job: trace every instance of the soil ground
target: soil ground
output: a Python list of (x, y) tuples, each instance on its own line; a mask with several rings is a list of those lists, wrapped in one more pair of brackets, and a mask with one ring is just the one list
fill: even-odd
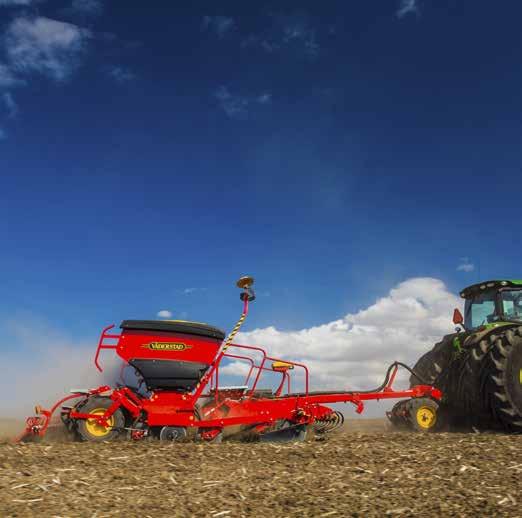
[(6, 441), (0, 443), (0, 516), (5, 517), (141, 517), (206, 516), (210, 517), (347, 516), (522, 516), (522, 436), (491, 434), (438, 434), (428, 435), (384, 431), (383, 420), (349, 421), (347, 429), (333, 434), (324, 442), (312, 441), (282, 444), (225, 442), (220, 444), (140, 442), (87, 443), (49, 442), (14, 445)]

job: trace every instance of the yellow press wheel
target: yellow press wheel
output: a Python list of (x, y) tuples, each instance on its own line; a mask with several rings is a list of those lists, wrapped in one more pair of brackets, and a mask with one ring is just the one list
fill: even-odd
[(78, 406), (77, 411), (83, 413), (93, 415), (93, 418), (85, 419), (79, 419), (76, 421), (78, 434), (82, 440), (89, 441), (104, 441), (113, 439), (120, 434), (125, 424), (125, 418), (121, 409), (119, 408), (106, 420), (106, 424), (102, 424), (97, 421), (97, 417), (103, 415), (113, 402), (110, 398), (102, 397), (90, 397), (85, 403)]
[[(91, 419), (87, 419), (85, 425), (86, 431), (91, 435), (97, 437), (105, 437), (110, 434), (114, 427), (114, 417), (112, 416), (106, 419), (107, 425), (103, 425), (98, 422), (95, 418)], [(105, 413), (106, 409), (102, 408), (96, 408), (88, 413), (95, 416), (101, 416)]]
[(413, 429), (420, 432), (431, 432), (438, 431), (441, 421), (440, 416), (439, 405), (435, 400), (428, 398), (413, 398), (408, 403), (408, 411), (410, 424)]
[(419, 427), (427, 430), (435, 426), (437, 419), (436, 412), (431, 408), (427, 406), (423, 406), (418, 408), (416, 412), (415, 418)]

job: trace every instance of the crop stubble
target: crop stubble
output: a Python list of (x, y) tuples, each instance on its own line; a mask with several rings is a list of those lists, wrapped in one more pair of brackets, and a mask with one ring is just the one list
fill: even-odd
[(332, 435), (327, 441), (284, 444), (226, 442), (219, 444), (141, 442), (89, 443), (50, 442), (15, 445), (4, 442), (0, 444), (0, 516), (24, 517), (35, 516), (76, 517), (149, 516), (153, 517), (182, 516), (234, 517), (239, 516), (455, 516), (522, 516), (522, 472), (521, 437), (493, 434), (441, 434), (385, 433), (378, 431), (344, 431)]

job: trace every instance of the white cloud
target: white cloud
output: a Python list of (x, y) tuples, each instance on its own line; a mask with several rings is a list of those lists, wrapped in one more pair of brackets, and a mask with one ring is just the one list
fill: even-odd
[(168, 319), (172, 317), (172, 312), (168, 310), (160, 310), (157, 314), (158, 317)]
[(398, 285), (368, 308), (322, 325), (296, 331), (281, 331), (271, 327), (241, 333), (236, 342), (264, 346), (272, 355), (306, 363), (310, 369), (312, 388), (367, 389), (377, 386), (382, 382), (387, 366), (396, 359), (412, 366), (419, 357), (444, 335), (452, 331), (452, 318), (453, 308), (461, 306), (461, 299), (449, 292), (442, 281), (431, 278), (412, 278)]
[(227, 86), (222, 85), (214, 91), (214, 96), (222, 110), (232, 119), (243, 119), (247, 117), (250, 109), (254, 106), (267, 105), (272, 102), (272, 97), (270, 93), (266, 92), (259, 95), (251, 96), (236, 94), (231, 92)]
[(10, 92), (5, 92), (2, 96), (2, 100), (6, 108), (8, 113), (8, 117), (13, 118), (17, 115), (18, 111), (18, 106)]
[(457, 271), (470, 272), (474, 271), (475, 267), (476, 266), (472, 263), (471, 263), (468, 257), (462, 257), (460, 264), (456, 267)]
[(221, 86), (215, 91), (214, 96), (218, 101), (220, 106), (230, 118), (241, 118), (246, 116), (249, 102), (246, 97), (232, 94), (226, 86)]
[(0, 7), (4, 6), (8, 7), (13, 6), (25, 6), (29, 5), (33, 3), (33, 0), (0, 0)]
[(207, 290), (207, 288), (199, 288), (193, 287), (189, 287), (182, 290), (182, 293), (186, 295), (191, 294), (198, 292), (203, 292)]
[(297, 55), (303, 55), (313, 59), (317, 58), (321, 50), (321, 47), (318, 41), (317, 30), (312, 24), (311, 18), (307, 15), (303, 13), (296, 13), (288, 15), (276, 15), (272, 17), (272, 22), (268, 29), (262, 32), (250, 35), (242, 41), (241, 46), (245, 48), (252, 47), (257, 47), (268, 53), (273, 53), (284, 50), (292, 52)]
[(246, 362), (237, 361), (233, 361), (225, 365), (219, 367), (219, 374), (222, 375), (240, 376), (245, 377), (248, 375), (250, 368), (249, 364)]
[(58, 81), (65, 81), (79, 65), (81, 55), (85, 49), (87, 40), (90, 36), (90, 32), (75, 25), (41, 17), (35, 18), (17, 18), (12, 22), (7, 30), (5, 38), (7, 55), (13, 69), (22, 73), (40, 73)]
[(420, 14), (420, 10), (418, 0), (400, 0), (399, 6), (396, 12), (397, 18), (401, 19), (409, 14), (414, 14), (418, 16)]
[(283, 28), (283, 43), (288, 44), (295, 42), (303, 46), (304, 49), (310, 56), (315, 57), (319, 51), (319, 46), (316, 40), (316, 31), (311, 27), (307, 18), (294, 16), (286, 19)]
[(269, 93), (263, 93), (256, 98), (256, 101), (260, 104), (270, 104), (272, 100), (272, 95)]
[(108, 75), (112, 78), (117, 82), (122, 84), (133, 80), (137, 77), (135, 75), (129, 68), (121, 66), (114, 66), (107, 69)]
[(22, 85), (24, 82), (16, 77), (13, 73), (7, 66), (0, 63), (0, 89), (5, 89), (14, 87)]
[(219, 38), (223, 38), (227, 33), (235, 29), (236, 25), (234, 19), (230, 17), (222, 16), (204, 16), (202, 24), (203, 30), (208, 30), (214, 32)]
[(103, 10), (103, 3), (98, 0), (73, 0), (70, 8), (73, 12), (85, 15), (94, 16), (98, 16), (102, 14)]

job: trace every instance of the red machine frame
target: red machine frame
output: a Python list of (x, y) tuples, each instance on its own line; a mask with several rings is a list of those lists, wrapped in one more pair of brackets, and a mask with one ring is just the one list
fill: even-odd
[[(153, 390), (149, 396), (141, 396), (126, 386), (115, 388), (106, 385), (86, 391), (75, 392), (61, 399), (49, 411), (36, 407), (37, 416), (28, 418), (25, 431), (18, 439), (28, 435), (39, 436), (45, 435), (54, 413), (64, 402), (78, 398), (100, 395), (108, 397), (113, 401), (102, 416), (84, 413), (74, 407), (66, 407), (61, 411), (71, 420), (89, 419), (102, 426), (108, 427), (108, 421), (117, 409), (123, 408), (132, 422), (145, 415), (147, 427), (197, 427), (203, 439), (210, 440), (217, 436), (225, 427), (237, 425), (249, 425), (257, 432), (267, 431), (278, 421), (285, 420), (296, 426), (312, 424), (333, 414), (333, 409), (323, 405), (334, 403), (352, 403), (359, 414), (363, 412), (365, 401), (376, 400), (427, 397), (441, 400), (442, 394), (437, 388), (427, 385), (418, 385), (409, 389), (396, 391), (393, 387), (399, 364), (395, 363), (388, 370), (387, 377), (382, 387), (375, 391), (310, 392), (309, 387), (309, 371), (305, 364), (269, 356), (262, 347), (232, 343), (232, 339), (248, 312), (248, 295), (244, 300), (243, 313), (240, 321), (226, 342), (218, 350), (208, 369), (192, 392), (181, 392), (165, 390)], [(243, 387), (219, 387), (219, 368), (224, 357), (248, 362), (250, 366)], [(103, 329), (96, 351), (94, 363), (98, 370), (103, 371), (99, 362), (100, 352), (107, 349), (115, 350), (126, 362), (122, 352), (122, 334), (111, 334), (112, 325)], [(262, 372), (281, 372), (281, 381), (272, 397), (264, 397), (256, 391)], [(297, 368), (304, 372), (304, 392), (291, 394), (291, 378), (290, 371)], [(128, 427), (133, 438), (138, 439), (144, 435), (144, 431)], [(257, 364), (251, 354), (261, 354), (263, 359)], [(202, 408), (198, 403), (203, 396), (207, 401)], [(248, 386), (255, 372), (252, 387)], [(128, 364), (124, 362), (121, 373)], [(106, 343), (116, 339), (118, 343)]]

